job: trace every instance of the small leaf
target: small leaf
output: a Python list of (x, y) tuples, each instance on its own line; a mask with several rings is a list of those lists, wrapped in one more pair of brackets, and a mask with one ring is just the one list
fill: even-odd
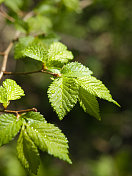
[(16, 118), (17, 117), (12, 114), (4, 114), (0, 116), (0, 146), (4, 145), (2, 144), (6, 144), (10, 141), (16, 136), (20, 129), (22, 125), (22, 121)]
[(89, 92), (91, 94), (98, 97), (106, 100), (110, 102), (112, 102), (117, 105), (120, 106), (115, 100), (114, 101), (110, 93), (110, 92), (102, 82), (102, 81), (96, 79), (95, 77), (91, 76), (85, 76), (87, 77), (77, 78), (77, 80), (78, 84), (83, 88)]
[(36, 122), (37, 123), (38, 122), (42, 122), (46, 123), (46, 121), (44, 117), (43, 118), (43, 114), (42, 116), (39, 112), (35, 112), (31, 111), (32, 112), (28, 112), (22, 115), (21, 114), (21, 118), (27, 119), (29, 124)]
[(27, 56), (33, 59), (43, 62), (47, 59), (47, 50), (45, 50), (45, 47), (42, 43), (36, 42), (34, 43), (33, 43), (29, 46), (26, 48), (24, 52), (25, 56)]
[(6, 0), (4, 1), (6, 5), (7, 6), (15, 12), (19, 12), (21, 7), (22, 7), (23, 3), (23, 0)]
[(50, 31), (52, 27), (52, 23), (50, 19), (51, 18), (46, 17), (48, 16), (37, 15), (37, 16), (32, 17), (27, 20), (27, 21), (29, 28), (29, 32), (35, 32), (35, 35), (38, 31), (40, 33), (44, 32), (42, 33), (46, 33)]
[(71, 60), (73, 59), (73, 57), (72, 52), (67, 50), (67, 47), (63, 44), (59, 42), (54, 42), (54, 43), (50, 45), (50, 47), (48, 51), (48, 64), (53, 66), (57, 66), (58, 64), (62, 64), (66, 63)]
[(30, 138), (27, 133), (26, 129), (23, 128), (25, 127), (23, 127), (20, 134), (19, 138), (17, 142), (17, 150), (18, 158), (22, 164), (24, 168), (28, 170), (29, 171), (30, 171), (35, 174), (37, 174), (38, 169), (40, 164), (40, 159), (39, 154), (37, 148), (34, 143)]
[(93, 72), (89, 70), (90, 69), (84, 66), (80, 63), (76, 62), (72, 62), (70, 63), (69, 63), (65, 65), (64, 66), (62, 69), (61, 73), (65, 76), (68, 77), (79, 77), (90, 76)]
[(98, 101), (97, 101), (95, 96), (91, 94), (86, 90), (81, 87), (80, 86), (79, 93), (79, 99), (80, 105), (83, 109), (84, 111), (88, 113), (92, 116), (98, 119), (99, 121), (101, 118), (99, 112), (99, 106)]
[(16, 42), (14, 50), (14, 55), (15, 59), (19, 59), (20, 58), (25, 57), (25, 49), (28, 45), (32, 43), (34, 39), (34, 37), (30, 36), (25, 37), (19, 38), (19, 40), (20, 41)]
[(23, 96), (25, 95), (23, 90), (21, 88), (15, 81), (10, 79), (6, 79), (3, 83), (3, 87), (7, 90), (7, 99), (10, 100), (14, 100), (22, 98), (20, 97)]
[[(71, 160), (69, 159), (68, 152), (68, 142), (65, 136), (57, 126), (56, 128), (53, 124), (47, 123), (45, 119), (37, 112), (29, 112), (25, 114), (24, 117), (28, 122), (26, 126), (26, 128), (27, 132), (30, 137), (34, 142), (42, 151), (46, 151), (50, 154), (54, 156), (64, 160), (70, 163), (71, 163)], [(38, 121), (37, 119), (38, 116)]]
[(62, 78), (55, 79), (51, 84), (48, 90), (48, 94), (49, 100), (52, 106), (58, 115), (60, 119), (64, 119), (63, 118), (67, 113), (68, 112), (72, 109), (77, 102), (78, 98), (78, 87), (74, 80), (75, 79), (69, 78), (62, 77)]

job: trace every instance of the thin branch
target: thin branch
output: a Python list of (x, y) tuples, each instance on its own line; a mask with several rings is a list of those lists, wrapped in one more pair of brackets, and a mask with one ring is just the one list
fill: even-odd
[(5, 18), (12, 22), (15, 22), (15, 19), (7, 14), (1, 7), (0, 9), (0, 14)]
[[(9, 44), (7, 48), (4, 52), (0, 52), (0, 55), (3, 55), (4, 56), (3, 61), (1, 68), (0, 75), (0, 80), (1, 80), (4, 74), (2, 73), (6, 71), (6, 67), (9, 53), (11, 49), (13, 46), (14, 40), (15, 42), (18, 38), (20, 34), (20, 31), (16, 31), (15, 37), (14, 38)], [(23, 19), (24, 21), (28, 19), (29, 18), (34, 15), (33, 11), (32, 11), (28, 13), (27, 13)], [(8, 17), (6, 16), (10, 17), (1, 9), (0, 10), (1, 14), (6, 15), (5, 17)]]
[(38, 70), (29, 72), (8, 72), (4, 71), (3, 74), (6, 75), (24, 75), (38, 73), (44, 73), (49, 74), (56, 77), (60, 77), (61, 75), (61, 74), (49, 72), (49, 71), (41, 69), (42, 70)]
[(7, 62), (8, 56), (10, 51), (13, 46), (13, 42), (10, 42), (10, 43), (5, 51), (4, 53), (3, 51), (3, 54), (4, 56), (2, 65), (0, 73), (0, 81), (3, 75), (3, 73), (6, 69)]
[(32, 111), (37, 112), (37, 109), (35, 108), (31, 108), (33, 109), (20, 110), (17, 111), (13, 110), (4, 110), (6, 109), (0, 110), (0, 112), (8, 113), (12, 113), (17, 115), (23, 113)]

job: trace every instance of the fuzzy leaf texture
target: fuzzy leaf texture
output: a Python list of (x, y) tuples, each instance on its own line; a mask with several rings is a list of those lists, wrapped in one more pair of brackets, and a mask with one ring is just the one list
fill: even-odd
[(18, 158), (22, 164), (24, 168), (28, 170), (29, 171), (30, 171), (35, 174), (37, 174), (38, 169), (40, 164), (40, 159), (39, 154), (37, 148), (34, 143), (30, 138), (28, 134), (27, 133), (26, 129), (23, 127), (25, 126), (23, 126), (19, 137), (17, 143), (17, 150)]
[(63, 77), (61, 78), (55, 79), (51, 84), (48, 90), (48, 94), (49, 100), (53, 108), (58, 115), (59, 117), (59, 119), (63, 119), (63, 118), (74, 106), (77, 102), (78, 98), (78, 87), (74, 80), (75, 79)]
[(47, 122), (40, 113), (36, 112), (29, 112), (24, 115), (24, 118), (28, 121), (26, 129), (28, 134), (37, 147), (41, 149), (42, 151), (46, 151), (50, 154), (54, 156), (64, 160), (68, 162), (69, 163), (71, 163), (71, 161), (68, 155), (68, 142), (66, 137), (65, 136), (57, 126), (56, 128), (53, 124), (47, 123)]
[(20, 129), (22, 125), (22, 121), (17, 119), (16, 116), (15, 116), (12, 114), (4, 114), (0, 116), (0, 146), (1, 146), (8, 143), (16, 136)]
[(112, 102), (117, 105), (120, 106), (115, 100), (114, 101), (110, 93), (110, 92), (102, 82), (102, 81), (96, 79), (95, 77), (91, 76), (85, 76), (87, 77), (77, 78), (77, 82), (79, 85), (80, 86), (86, 90), (91, 94), (95, 96), (106, 100), (110, 102)]
[(95, 96), (91, 94), (86, 90), (81, 87), (79, 89), (79, 99), (80, 105), (83, 109), (83, 110), (92, 116), (98, 119), (98, 120), (102, 120), (101, 119), (99, 111), (99, 106), (98, 101), (97, 101)]
[(68, 77), (82, 77), (91, 75), (93, 72), (89, 70), (90, 69), (84, 66), (80, 63), (76, 62), (72, 62), (70, 63), (69, 63), (65, 65), (64, 66), (62, 69), (61, 73), (65, 76)]

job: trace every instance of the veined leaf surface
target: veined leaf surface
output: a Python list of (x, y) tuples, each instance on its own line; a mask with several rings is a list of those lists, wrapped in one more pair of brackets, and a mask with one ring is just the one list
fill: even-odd
[(67, 113), (68, 112), (72, 109), (77, 102), (78, 98), (78, 87), (74, 80), (75, 79), (63, 77), (61, 78), (55, 79), (51, 84), (48, 90), (48, 94), (49, 100), (52, 106), (58, 115), (60, 119), (64, 119), (63, 118)]
[(0, 146), (4, 145), (2, 144), (6, 144), (10, 141), (16, 136), (20, 129), (22, 125), (22, 121), (16, 118), (17, 117), (12, 114), (2, 114), (0, 117)]

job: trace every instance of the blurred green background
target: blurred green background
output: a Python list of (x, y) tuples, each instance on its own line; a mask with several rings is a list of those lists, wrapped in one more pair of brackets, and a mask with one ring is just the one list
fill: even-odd
[[(70, 165), (45, 153), (41, 153), (41, 164), (38, 176), (132, 176), (132, 91), (132, 50), (131, 46), (132, 38), (132, 1), (128, 0), (85, 0), (79, 1), (80, 6), (79, 8), (76, 0), (65, 0), (63, 5), (59, 4), (60, 0), (42, 1), (31, 1), (27, 1), (32, 7), (36, 7), (36, 12), (46, 17), (51, 21), (40, 25), (37, 29), (38, 30), (44, 26), (44, 30), (53, 31), (59, 36), (61, 41), (68, 46), (68, 49), (72, 51), (76, 60), (89, 67), (94, 72), (94, 76), (103, 81), (103, 82), (109, 89), (114, 99), (122, 106), (119, 108), (114, 105), (103, 100), (99, 100), (102, 120), (98, 121), (87, 114), (80, 108), (78, 104), (75, 107), (62, 121), (59, 121), (57, 116), (50, 106), (46, 92), (49, 84), (51, 81), (49, 75), (36, 74), (25, 76), (12, 76), (22, 87), (24, 89), (26, 96), (20, 100), (12, 103), (9, 108), (16, 109), (22, 109), (36, 107), (44, 116), (48, 122), (56, 124), (56, 126), (60, 127), (69, 140), (69, 146), (70, 156), (74, 164)], [(0, 148), (0, 176), (21, 176), (32, 175), (25, 172), (16, 157), (16, 144), (15, 140), (13, 142)], [(25, 59), (17, 61), (13, 59), (13, 50), (8, 61), (8, 71), (30, 71), (35, 70), (40, 66), (38, 62)], [(8, 44), (13, 35), (15, 30), (12, 25), (7, 26), (5, 19), (0, 15), (0, 50), (4, 50)], [(3, 58), (0, 55), (0, 64)]]

